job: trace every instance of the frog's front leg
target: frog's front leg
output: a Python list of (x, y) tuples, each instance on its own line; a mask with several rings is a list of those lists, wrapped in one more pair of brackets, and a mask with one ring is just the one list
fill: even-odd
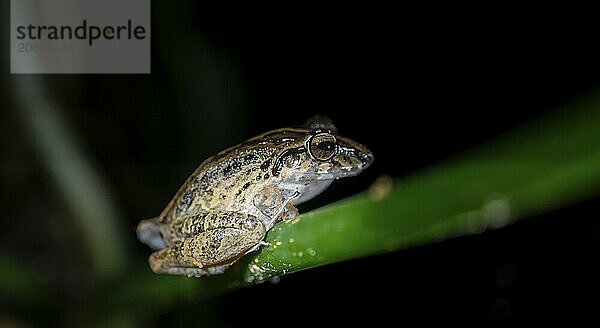
[(253, 202), (254, 206), (265, 216), (262, 220), (265, 227), (268, 231), (276, 223), (283, 220), (295, 218), (298, 214), (298, 210), (292, 205), (291, 201), (301, 195), (298, 191), (291, 189), (287, 189), (275, 186), (270, 186), (263, 189), (255, 195)]
[(256, 247), (262, 240), (266, 233), (264, 226), (255, 216), (237, 213), (209, 213), (202, 220), (202, 226), (209, 228), (203, 231), (198, 231), (193, 235), (188, 235), (177, 241), (170, 247), (154, 252), (150, 257), (149, 262), (153, 272), (160, 273), (177, 274), (191, 276), (199, 276), (220, 273), (242, 256)]
[(298, 209), (290, 202), (288, 202), (283, 209), (279, 215), (276, 219), (276, 223), (277, 222), (285, 220), (289, 220), (295, 218), (299, 215)]

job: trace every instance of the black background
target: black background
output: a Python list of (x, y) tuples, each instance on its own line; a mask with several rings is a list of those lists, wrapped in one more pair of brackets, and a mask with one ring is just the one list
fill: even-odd
[[(392, 9), (369, 4), (283, 8), (279, 11), (236, 3), (242, 10), (231, 14), (229, 4), (202, 6), (200, 24), (210, 37), (233, 49), (242, 59), (249, 78), (254, 126), (267, 128), (285, 122), (291, 114), (279, 114), (283, 107), (291, 111), (324, 113), (336, 119), (342, 132), (353, 128), (351, 134), (372, 148), (377, 158), (376, 164), (362, 178), (368, 180), (382, 173), (400, 176), (459, 152), (552, 110), (593, 89), (600, 81), (592, 26), (586, 26), (584, 17), (562, 13), (549, 15), (510, 8), (505, 12), (498, 8), (422, 8), (400, 7)], [(410, 322), (513, 323), (528, 319), (536, 322), (563, 319), (593, 318), (598, 288), (595, 258), (598, 250), (598, 200), (594, 199), (550, 214), (537, 217), (503, 229), (392, 254), (328, 266), (286, 276), (275, 286), (268, 283), (232, 293), (215, 301), (218, 312), (232, 326), (271, 321), (283, 324), (372, 324), (403, 325)], [(166, 314), (162, 321), (181, 320), (181, 314)], [(192, 312), (196, 304), (190, 304), (181, 311)]]

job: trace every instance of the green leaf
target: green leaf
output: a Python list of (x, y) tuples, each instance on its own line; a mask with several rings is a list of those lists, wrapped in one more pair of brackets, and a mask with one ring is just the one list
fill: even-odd
[[(598, 96), (590, 96), (544, 118), (530, 123), (487, 143), (472, 151), (460, 154), (441, 163), (395, 181), (393, 189), (383, 197), (376, 192), (366, 192), (303, 215), (291, 221), (280, 223), (269, 232), (267, 240), (271, 245), (243, 258), (222, 275), (212, 277), (194, 278), (155, 275), (148, 273), (149, 269), (133, 278), (138, 282), (144, 281), (143, 292), (136, 288), (138, 295), (154, 299), (172, 300), (183, 295), (206, 296), (253, 284), (270, 278), (336, 262), (400, 250), (439, 241), (458, 236), (479, 233), (491, 228), (499, 228), (520, 219), (555, 209), (597, 195), (600, 191), (600, 100)], [(381, 187), (386, 188), (385, 180)]]

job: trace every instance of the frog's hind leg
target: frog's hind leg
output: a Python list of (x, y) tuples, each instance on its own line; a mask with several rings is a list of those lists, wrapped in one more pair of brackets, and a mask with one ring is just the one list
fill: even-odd
[(175, 274), (193, 276), (200, 276), (221, 273), (230, 265), (246, 253), (256, 247), (264, 237), (266, 233), (263, 225), (256, 217), (237, 213), (214, 214), (214, 221), (211, 229), (196, 234), (176, 243), (171, 247), (160, 250), (151, 255), (149, 261), (152, 270), (157, 273)]

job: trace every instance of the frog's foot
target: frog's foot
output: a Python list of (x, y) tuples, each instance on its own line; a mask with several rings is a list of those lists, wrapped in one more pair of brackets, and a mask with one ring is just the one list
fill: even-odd
[(171, 267), (162, 273), (178, 275), (183, 275), (189, 277), (199, 277), (212, 275), (219, 274), (223, 273), (230, 265), (230, 264), (226, 265), (220, 265), (206, 268), (182, 267)]
[(296, 218), (299, 214), (297, 208), (289, 202), (274, 216), (276, 217), (269, 217), (263, 221), (266, 230), (270, 230), (276, 223), (286, 220), (290, 220)]
[(211, 274), (208, 270), (203, 269), (199, 268), (179, 267), (174, 267), (170, 268), (166, 271), (163, 273), (178, 275), (183, 275), (189, 277), (196, 277), (207, 276)]
[(156, 219), (146, 219), (139, 222), (136, 231), (139, 240), (146, 244), (152, 249), (157, 250), (165, 248), (166, 246), (163, 241), (160, 231), (160, 225), (156, 221)]
[(280, 215), (280, 220), (290, 220), (295, 218), (299, 215), (299, 211), (291, 202), (286, 204), (285, 209)]

